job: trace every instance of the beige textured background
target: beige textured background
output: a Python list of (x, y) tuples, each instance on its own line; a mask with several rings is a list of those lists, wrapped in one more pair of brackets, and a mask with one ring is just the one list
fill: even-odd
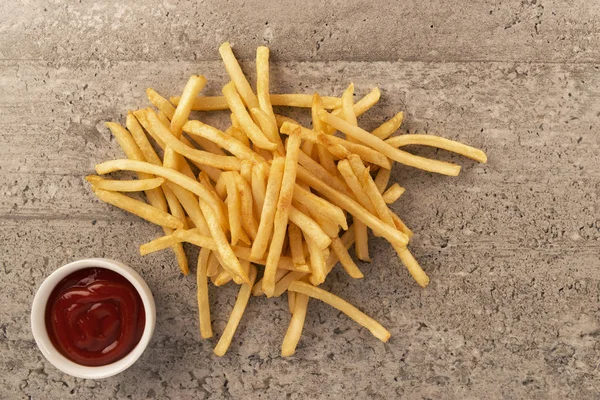
[[(0, 3), (0, 352), (0, 398), (98, 399), (115, 398), (406, 399), (592, 399), (600, 397), (600, 312), (600, 191), (598, 118), (600, 114), (600, 8), (595, 1), (509, 0), (436, 2), (432, 0), (299, 2), (189, 1), (52, 1), (6, 0)], [(442, 177), (398, 166), (393, 177), (409, 190), (395, 206), (416, 234), (411, 248), (433, 280), (428, 290), (417, 288), (383, 240), (372, 240), (373, 264), (361, 266), (367, 278), (354, 282), (336, 268), (325, 286), (381, 321), (394, 335), (383, 345), (347, 317), (313, 300), (296, 356), (281, 359), (279, 349), (289, 318), (286, 300), (253, 299), (228, 354), (221, 359), (211, 355), (215, 340), (199, 341), (193, 278), (181, 277), (169, 252), (140, 258), (136, 246), (161, 234), (157, 228), (95, 200), (82, 180), (96, 162), (122, 155), (102, 123), (107, 120), (122, 121), (127, 110), (146, 104), (144, 91), (149, 85), (166, 94), (178, 94), (190, 74), (202, 73), (211, 81), (206, 93), (217, 93), (227, 77), (216, 53), (220, 42), (231, 40), (251, 75), (254, 47), (265, 43), (273, 49), (273, 92), (299, 91), (338, 95), (351, 80), (361, 95), (377, 84), (383, 93), (380, 105), (362, 117), (360, 123), (371, 128), (401, 109), (408, 115), (402, 131), (435, 133), (483, 148), (491, 161), (485, 166), (425, 148), (417, 153), (461, 162), (464, 172), (457, 178)], [(150, 347), (132, 368), (104, 381), (84, 381), (61, 374), (45, 360), (35, 346), (29, 327), (30, 304), (37, 287), (52, 270), (69, 261), (92, 256), (113, 257), (131, 265), (146, 278), (156, 297), (159, 321)], [(211, 291), (215, 332), (221, 332), (234, 299), (234, 287)]]

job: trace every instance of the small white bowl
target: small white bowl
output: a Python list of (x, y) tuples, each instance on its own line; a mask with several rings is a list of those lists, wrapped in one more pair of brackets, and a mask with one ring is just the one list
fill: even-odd
[[(156, 310), (153, 296), (147, 284), (137, 272), (124, 264), (114, 260), (99, 258), (91, 258), (76, 261), (63, 266), (52, 273), (42, 284), (35, 295), (32, 306), (31, 319), (32, 332), (37, 345), (47, 360), (64, 373), (80, 378), (93, 379), (102, 379), (118, 374), (132, 365), (141, 355), (149, 343), (155, 327), (156, 317)], [(46, 327), (45, 316), (47, 301), (52, 291), (61, 280), (70, 274), (78, 270), (93, 267), (105, 268), (116, 272), (126, 278), (135, 288), (141, 297), (145, 311), (145, 327), (141, 338), (137, 345), (123, 358), (113, 363), (107, 365), (94, 367), (80, 365), (66, 358), (55, 348), (49, 337)]]

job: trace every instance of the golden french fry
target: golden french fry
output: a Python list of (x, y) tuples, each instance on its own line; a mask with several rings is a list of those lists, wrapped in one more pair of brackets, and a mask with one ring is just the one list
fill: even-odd
[(354, 93), (354, 86), (352, 82), (343, 93), (342, 98), (341, 117), (349, 123), (357, 127), (357, 119), (356, 115), (354, 111), (354, 103), (353, 99)]
[(197, 297), (199, 313), (199, 317), (200, 333), (202, 338), (209, 338), (213, 336), (211, 321), (210, 308), (208, 293), (207, 275), (208, 261), (211, 251), (201, 247), (198, 259), (197, 272)]
[(206, 80), (205, 77), (192, 75), (189, 79), (185, 86), (179, 103), (171, 119), (170, 130), (176, 138), (181, 135), (182, 128), (188, 119), (194, 100), (206, 84)]
[(222, 268), (220, 265), (218, 260), (215, 255), (216, 253), (213, 251), (211, 251), (209, 257), (208, 261), (207, 274), (208, 277), (215, 278), (219, 275), (220, 271)]
[(278, 129), (276, 121), (274, 114), (272, 117), (263, 110), (259, 108), (252, 108), (250, 111), (252, 116), (259, 126), (269, 140), (277, 145), (277, 151), (279, 155), (285, 155), (285, 150)]
[(354, 262), (349, 254), (347, 249), (342, 241), (338, 236), (332, 239), (331, 249), (335, 255), (336, 255), (345, 271), (353, 278), (358, 279), (363, 278), (364, 276), (358, 267)]
[(274, 123), (275, 119), (272, 107), (269, 89), (269, 47), (261, 46), (257, 48), (256, 56), (257, 94), (258, 102), (260, 109), (264, 111), (267, 115), (270, 119), (271, 117)]
[(164, 126), (169, 127), (170, 125), (170, 121), (164, 112), (159, 110), (159, 111), (157, 114), (159, 119)]
[(303, 282), (296, 281), (289, 285), (288, 290), (303, 294), (322, 301), (339, 310), (358, 323), (369, 330), (373, 335), (385, 343), (390, 337), (390, 333), (380, 324), (376, 321), (359, 310), (348, 302), (333, 294), (324, 290)]
[[(246, 146), (246, 147), (250, 148), (250, 142), (248, 136), (243, 132), (241, 127), (237, 126), (231, 126), (224, 132), (227, 134)], [(234, 115), (232, 113), (231, 115), (233, 120)]]
[(264, 204), (262, 208), (260, 220), (257, 235), (252, 245), (252, 258), (258, 259), (262, 258), (267, 249), (270, 238), (273, 231), (273, 224), (277, 207), (284, 171), (285, 159), (282, 157), (275, 157), (272, 163), (267, 183)]
[(214, 240), (217, 247), (217, 251), (223, 261), (221, 265), (230, 275), (239, 277), (244, 282), (249, 282), (248, 276), (244, 272), (240, 263), (229, 244), (215, 212), (202, 198), (199, 203), (202, 211), (206, 219), (211, 235)]
[(310, 216), (311, 216), (320, 227), (323, 231), (328, 237), (332, 238), (338, 236), (339, 228), (338, 224), (328, 218), (319, 212), (320, 210), (310, 208), (306, 207)]
[(253, 214), (253, 208), (252, 191), (250, 186), (246, 180), (241, 175), (234, 171), (233, 175), (235, 184), (239, 193), (241, 208), (241, 222), (242, 226), (252, 241), (254, 241), (257, 235), (257, 223)]
[[(347, 153), (351, 153), (359, 155), (363, 160), (380, 166), (384, 168), (391, 168), (390, 159), (381, 153), (369, 147), (342, 139), (332, 135), (319, 134), (312, 130), (300, 126), (301, 139), (325, 146), (329, 152), (336, 156), (344, 158), (347, 157)], [(300, 125), (288, 123), (287, 121), (282, 124), (280, 131), (286, 135)], [(341, 151), (339, 146), (344, 147)]]
[(126, 126), (130, 133), (133, 139), (139, 148), (143, 156), (144, 160), (156, 165), (162, 165), (161, 159), (157, 154), (135, 116), (132, 112), (128, 112), (126, 120)]
[(170, 119), (172, 119), (176, 109), (167, 99), (163, 97), (159, 94), (152, 88), (148, 88), (146, 91), (147, 96), (150, 102), (159, 110), (165, 113), (166, 116)]
[(402, 262), (406, 267), (411, 275), (420, 286), (424, 288), (428, 285), (430, 280), (426, 273), (424, 272), (410, 252), (406, 247), (402, 247), (394, 246), (394, 248), (398, 254)]
[(165, 178), (155, 178), (135, 180), (108, 180), (98, 176), (92, 175), (88, 175), (85, 179), (96, 188), (109, 191), (124, 192), (134, 192), (150, 190), (160, 187), (165, 182)]
[(409, 239), (413, 236), (413, 232), (408, 228), (398, 215), (393, 212), (391, 212), (392, 218), (397, 229), (404, 233)]
[(303, 238), (302, 233), (299, 227), (293, 223), (290, 223), (288, 228), (289, 244), (293, 261), (297, 265), (307, 265), (303, 249)]
[(311, 272), (310, 278), (310, 282), (314, 285), (318, 285), (324, 282), (327, 273), (326, 268), (326, 257), (324, 252), (311, 237), (305, 235), (305, 238), (310, 256), (309, 260)]
[(411, 134), (407, 134), (394, 137), (386, 140), (386, 143), (396, 148), (408, 145), (423, 145), (438, 148), (456, 153), (482, 163), (487, 163), (487, 157), (484, 152), (476, 148), (454, 141), (433, 135)]
[(219, 47), (219, 52), (225, 65), (225, 67), (232, 81), (235, 85), (235, 88), (248, 108), (253, 108), (259, 106), (257, 98), (252, 89), (232, 51), (230, 44), (226, 42)]
[(133, 113), (139, 123), (153, 139), (161, 149), (165, 149), (166, 145), (154, 132), (148, 121), (146, 115), (149, 109), (145, 108), (146, 109), (135, 110)]
[(247, 283), (242, 284), (233, 309), (231, 313), (225, 329), (214, 350), (215, 355), (222, 356), (226, 353), (230, 345), (238, 325), (242, 317), (251, 294), (252, 286), (256, 278), (256, 268), (251, 264), (250, 269), (249, 279)]
[(301, 166), (297, 167), (297, 176), (299, 180), (306, 183), (329, 199), (334, 204), (346, 210), (352, 214), (354, 218), (360, 220), (377, 234), (385, 238), (392, 243), (397, 243), (400, 245), (406, 245), (408, 242), (406, 235), (388, 226), (382, 221), (366, 210), (362, 206), (352, 199), (345, 195), (333, 189), (328, 185), (313, 174)]
[(339, 179), (338, 176), (330, 173), (326, 170), (319, 164), (302, 152), (299, 152), (299, 163), (305, 168), (312, 173), (325, 182), (334, 189), (352, 198), (351, 192), (348, 187), (343, 180)]
[(320, 249), (326, 249), (331, 243), (331, 239), (322, 229), (317, 222), (308, 215), (300, 211), (295, 206), (290, 206), (289, 213), (289, 220), (299, 227), (303, 232), (306, 235), (312, 238)]
[(400, 112), (390, 119), (382, 124), (371, 132), (371, 134), (383, 140), (387, 139), (389, 137), (398, 130), (401, 125), (403, 121), (404, 113)]
[(242, 228), (242, 222), (241, 203), (239, 194), (233, 172), (223, 172), (222, 176), (226, 185), (227, 193), (227, 200), (226, 202), (228, 211), (231, 234), (231, 244), (236, 245), (239, 239), (248, 244), (252, 243)]
[[(227, 110), (228, 108), (227, 102), (224, 96), (200, 96), (195, 98), (192, 106), (192, 110), (201, 111), (212, 111)], [(172, 104), (177, 105), (179, 104), (180, 98), (179, 96), (171, 96), (169, 100)]]
[(342, 209), (326, 200), (312, 193), (309, 189), (305, 189), (300, 185), (296, 184), (294, 188), (294, 200), (306, 206), (309, 210), (314, 210), (341, 226), (344, 230), (348, 229), (346, 218)]
[(243, 160), (249, 160), (257, 164), (264, 163), (265, 161), (262, 157), (253, 151), (246, 145), (235, 138), (213, 127), (196, 120), (189, 121), (184, 125), (183, 130), (194, 137), (206, 139), (225, 149), (235, 156)]
[[(273, 106), (285, 106), (289, 107), (312, 108), (312, 99), (313, 95), (307, 94), (271, 94), (270, 96), (271, 102)], [(324, 96), (321, 97), (324, 109), (333, 109), (337, 108), (341, 106), (341, 98)]]
[(293, 195), (296, 178), (296, 173), (298, 165), (298, 155), (300, 151), (300, 146), (301, 140), (298, 132), (290, 134), (287, 144), (287, 150), (283, 175), (274, 221), (273, 235), (269, 249), (263, 279), (263, 290), (268, 298), (273, 296), (275, 288), (274, 278), (286, 235), (290, 207)]
[(100, 200), (115, 206), (129, 212), (155, 224), (175, 229), (182, 228), (184, 227), (183, 221), (155, 207), (138, 200), (136, 200), (120, 193), (107, 191), (93, 187), (93, 191)]
[[(322, 99), (316, 92), (313, 96), (311, 108), (311, 115), (313, 126), (313, 130), (316, 132), (325, 132), (326, 128), (318, 116), (318, 112), (324, 109)], [(320, 164), (331, 174), (336, 175), (337, 171), (333, 158), (331, 154), (323, 144), (317, 144), (317, 152)]]
[(249, 185), (251, 181), (252, 169), (253, 163), (247, 160), (242, 160), (241, 165), (240, 171), (239, 173), (244, 180), (245, 180)]
[(240, 160), (231, 156), (222, 156), (207, 152), (202, 150), (198, 150), (183, 143), (172, 134), (159, 120), (154, 112), (148, 112), (147, 115), (148, 120), (154, 131), (168, 147), (177, 153), (196, 162), (218, 168), (228, 170), (240, 170)]
[(385, 203), (389, 204), (393, 203), (399, 199), (405, 191), (406, 189), (395, 182), (394, 184), (389, 187), (383, 194), (383, 198), (385, 202)]
[[(198, 145), (202, 149), (211, 153), (219, 155), (227, 155), (217, 144), (212, 141), (200, 136), (196, 135), (190, 135), (191, 139), (196, 145), (190, 147), (198, 148)], [(189, 120), (184, 126), (191, 122), (195, 121), (197, 120)], [(184, 130), (185, 132), (185, 128), (181, 128)], [(183, 137), (179, 138), (183, 140)]]
[(171, 234), (172, 235), (166, 235), (159, 238), (153, 240), (140, 246), (140, 255), (144, 256), (153, 252), (159, 251), (170, 247), (176, 244), (182, 242), (179, 239)]
[(250, 140), (259, 147), (269, 150), (274, 150), (278, 147), (275, 143), (271, 142), (254, 122), (243, 104), (239, 94), (236, 92), (236, 88), (231, 81), (223, 87), (222, 91), (226, 98), (230, 109), (237, 119), (241, 127)]
[(358, 127), (350, 124), (346, 121), (325, 111), (319, 112), (319, 118), (324, 122), (338, 130), (373, 148), (388, 157), (403, 164), (428, 171), (456, 177), (460, 171), (460, 166), (450, 163), (429, 159), (411, 154), (395, 148), (377, 137)]
[[(294, 299), (293, 304), (290, 301), (290, 310), (293, 310), (291, 320), (282, 344), (282, 356), (286, 357), (294, 354), (302, 332), (304, 324), (309, 298), (309, 296), (298, 292), (296, 295), (289, 297)], [(288, 294), (295, 292), (288, 291)]]
[[(260, 296), (264, 295), (264, 293), (262, 289), (262, 279), (261, 277), (254, 285), (252, 291), (252, 295), (255, 296)], [(281, 269), (277, 269), (275, 277), (275, 281), (277, 282), (285, 276), (287, 275), (289, 271), (287, 270)]]
[(278, 281), (275, 286), (275, 290), (273, 296), (278, 297), (282, 295), (288, 288), (291, 283), (295, 281), (299, 280), (304, 277), (307, 273), (296, 271), (291, 271)]

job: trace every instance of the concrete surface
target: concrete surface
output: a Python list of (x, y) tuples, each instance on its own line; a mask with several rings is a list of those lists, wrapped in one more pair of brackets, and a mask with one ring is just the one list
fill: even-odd
[[(592, 399), (600, 397), (600, 282), (599, 151), (598, 118), (600, 111), (600, 6), (591, 1), (420, 1), (329, 2), (325, 5), (287, 2), (199, 2), (147, 1), (138, 8), (133, 1), (7, 1), (0, 3), (0, 288), (0, 398), (104, 399), (109, 398), (411, 399)], [(206, 93), (216, 93), (227, 79), (216, 49), (223, 40), (231, 40), (252, 75), (252, 54), (256, 46), (267, 42), (274, 51), (273, 92), (299, 91), (338, 95), (351, 80), (361, 94), (377, 84), (383, 91), (381, 104), (361, 118), (361, 124), (372, 128), (398, 110), (406, 110), (405, 132), (433, 132), (483, 148), (489, 154), (490, 164), (482, 165), (428, 149), (415, 149), (416, 153), (459, 161), (465, 168), (459, 178), (446, 178), (398, 166), (393, 178), (409, 189), (395, 207), (417, 234), (411, 248), (433, 280), (428, 290), (418, 289), (381, 239), (372, 240), (373, 263), (362, 267), (367, 278), (354, 282), (336, 268), (325, 286), (361, 307), (390, 330), (393, 338), (384, 345), (343, 315), (312, 300), (302, 339), (295, 357), (280, 358), (280, 346), (289, 318), (286, 300), (252, 299), (228, 355), (218, 359), (211, 354), (216, 340), (199, 341), (193, 278), (181, 277), (169, 252), (140, 258), (136, 246), (159, 235), (159, 229), (93, 199), (82, 178), (100, 161), (122, 155), (103, 125), (104, 120), (122, 120), (127, 110), (146, 105), (144, 89), (151, 86), (166, 94), (177, 94), (191, 73), (204, 73), (211, 82)], [(64, 375), (48, 364), (35, 346), (29, 327), (29, 308), (36, 289), (51, 271), (69, 261), (92, 256), (114, 257), (132, 266), (146, 278), (156, 297), (159, 321), (150, 347), (133, 367), (116, 377), (100, 381), (85, 381)], [(211, 291), (215, 332), (221, 333), (236, 293), (233, 286)]]

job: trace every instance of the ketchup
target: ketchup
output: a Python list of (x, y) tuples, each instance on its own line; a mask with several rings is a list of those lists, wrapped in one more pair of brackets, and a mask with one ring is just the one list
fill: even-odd
[(100, 366), (112, 363), (126, 356), (137, 344), (141, 338), (145, 327), (145, 309), (139, 293), (127, 279), (114, 271), (102, 268), (86, 268), (74, 272), (59, 282), (52, 292), (47, 303), (45, 315), (47, 332), (53, 344), (65, 357), (78, 364), (85, 366)]

